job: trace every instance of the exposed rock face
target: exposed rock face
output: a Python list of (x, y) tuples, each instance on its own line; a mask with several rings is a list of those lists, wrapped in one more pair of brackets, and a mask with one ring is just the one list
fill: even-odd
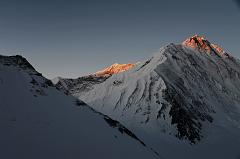
[(125, 64), (120, 64), (116, 63), (102, 70), (95, 73), (95, 75), (100, 76), (111, 76), (111, 75), (126, 71), (131, 68), (135, 66), (136, 65), (131, 63)]
[(23, 69), (35, 70), (31, 64), (23, 57), (21, 55), (11, 56), (4, 56), (0, 55), (0, 62), (5, 65), (10, 66), (8, 65), (16, 66)]
[(215, 53), (221, 57), (229, 57), (229, 56), (222, 48), (215, 44), (210, 43), (210, 42), (203, 37), (202, 37), (198, 35), (194, 35), (193, 37), (187, 39), (182, 43), (183, 45), (193, 49), (195, 49), (199, 51), (204, 52), (208, 54), (213, 53)]
[(215, 50), (216, 54), (217, 53), (222, 57), (227, 58), (225, 57), (230, 57), (230, 55), (224, 51), (221, 47), (215, 44), (211, 44), (211, 45)]
[(83, 93), (88, 91), (92, 89), (94, 85), (104, 82), (109, 76), (104, 76), (88, 75), (90, 76), (86, 76), (80, 77), (76, 79), (58, 78), (58, 82), (54, 85), (59, 89), (62, 90), (67, 94), (73, 95), (77, 93)]

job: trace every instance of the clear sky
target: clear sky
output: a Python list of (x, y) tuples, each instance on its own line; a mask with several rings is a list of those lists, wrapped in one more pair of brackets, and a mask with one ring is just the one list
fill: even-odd
[(46, 77), (51, 78), (58, 76), (67, 77), (77, 77), (86, 74), (95, 72), (107, 66), (117, 62), (124, 63), (142, 61), (148, 59), (153, 53), (158, 51), (160, 47), (172, 42), (175, 43), (180, 43), (186, 38), (195, 34), (203, 35), (210, 41), (219, 45), (236, 57), (240, 58), (240, 0), (134, 0), (46, 0), (0, 0), (0, 54), (5, 55), (11, 55), (20, 54), (27, 58), (39, 72), (43, 73)]

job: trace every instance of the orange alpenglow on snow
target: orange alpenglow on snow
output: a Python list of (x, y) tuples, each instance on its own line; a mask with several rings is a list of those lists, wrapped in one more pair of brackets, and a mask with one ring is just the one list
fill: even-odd
[(130, 64), (132, 63), (126, 64), (120, 64), (116, 63), (102, 70), (95, 73), (95, 75), (100, 76), (108, 76), (122, 72), (126, 71), (131, 68), (135, 66), (135, 64)]
[(193, 49), (197, 49), (197, 50), (205, 52), (209, 54), (212, 52), (214, 52), (220, 56), (223, 57), (227, 57), (229, 56), (222, 48), (215, 44), (210, 43), (210, 42), (203, 37), (198, 35), (194, 35), (193, 37), (187, 39), (182, 43), (183, 45)]

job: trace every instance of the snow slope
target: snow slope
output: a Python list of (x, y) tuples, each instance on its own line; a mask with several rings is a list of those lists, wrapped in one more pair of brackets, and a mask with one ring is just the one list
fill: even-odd
[(121, 122), (146, 141), (152, 145), (166, 158), (236, 158), (240, 156), (239, 148), (240, 143), (240, 64), (237, 59), (231, 56), (216, 45), (199, 36), (194, 36), (187, 40), (182, 44), (171, 44), (161, 48), (159, 52), (150, 59), (145, 62), (138, 64), (133, 68), (125, 72), (113, 75), (104, 82), (94, 86), (94, 88), (86, 93), (74, 93), (75, 96), (81, 99), (95, 109)]
[(13, 159), (17, 158), (32, 159), (54, 158), (61, 159), (72, 158), (70, 159), (79, 158), (89, 159), (98, 158), (120, 158), (158, 158), (158, 156), (143, 143), (140, 139), (118, 122), (89, 108), (86, 104), (75, 98), (64, 94), (56, 89), (49, 80), (46, 79), (39, 73), (21, 56), (0, 56), (0, 158), (5, 159)]

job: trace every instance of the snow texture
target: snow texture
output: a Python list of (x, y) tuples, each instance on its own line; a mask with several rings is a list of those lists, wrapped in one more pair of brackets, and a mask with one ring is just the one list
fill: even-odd
[(221, 159), (230, 158), (235, 159), (239, 157), (240, 137), (240, 64), (238, 60), (228, 54), (225, 56), (220, 56), (212, 45), (209, 43), (210, 52), (205, 52), (200, 50), (187, 47), (183, 45), (170, 44), (160, 49), (160, 52), (156, 54), (150, 59), (137, 65), (128, 71), (113, 75), (104, 82), (95, 85), (90, 91), (72, 94), (85, 102), (94, 109), (109, 116), (115, 120), (118, 120), (143, 139), (145, 143), (149, 144), (155, 148), (160, 153), (163, 158), (216, 158)]
[(12, 56), (10, 57), (0, 56), (0, 146), (0, 158), (5, 159), (13, 159), (18, 158), (23, 159), (49, 159), (58, 158), (56, 159), (77, 158), (91, 159), (98, 158), (116, 158), (120, 159), (125, 158), (129, 159), (136, 158), (160, 158), (135, 135), (120, 123), (106, 116), (94, 111), (83, 102), (71, 96), (68, 96), (55, 88), (52, 83), (35, 70), (22, 56)]

